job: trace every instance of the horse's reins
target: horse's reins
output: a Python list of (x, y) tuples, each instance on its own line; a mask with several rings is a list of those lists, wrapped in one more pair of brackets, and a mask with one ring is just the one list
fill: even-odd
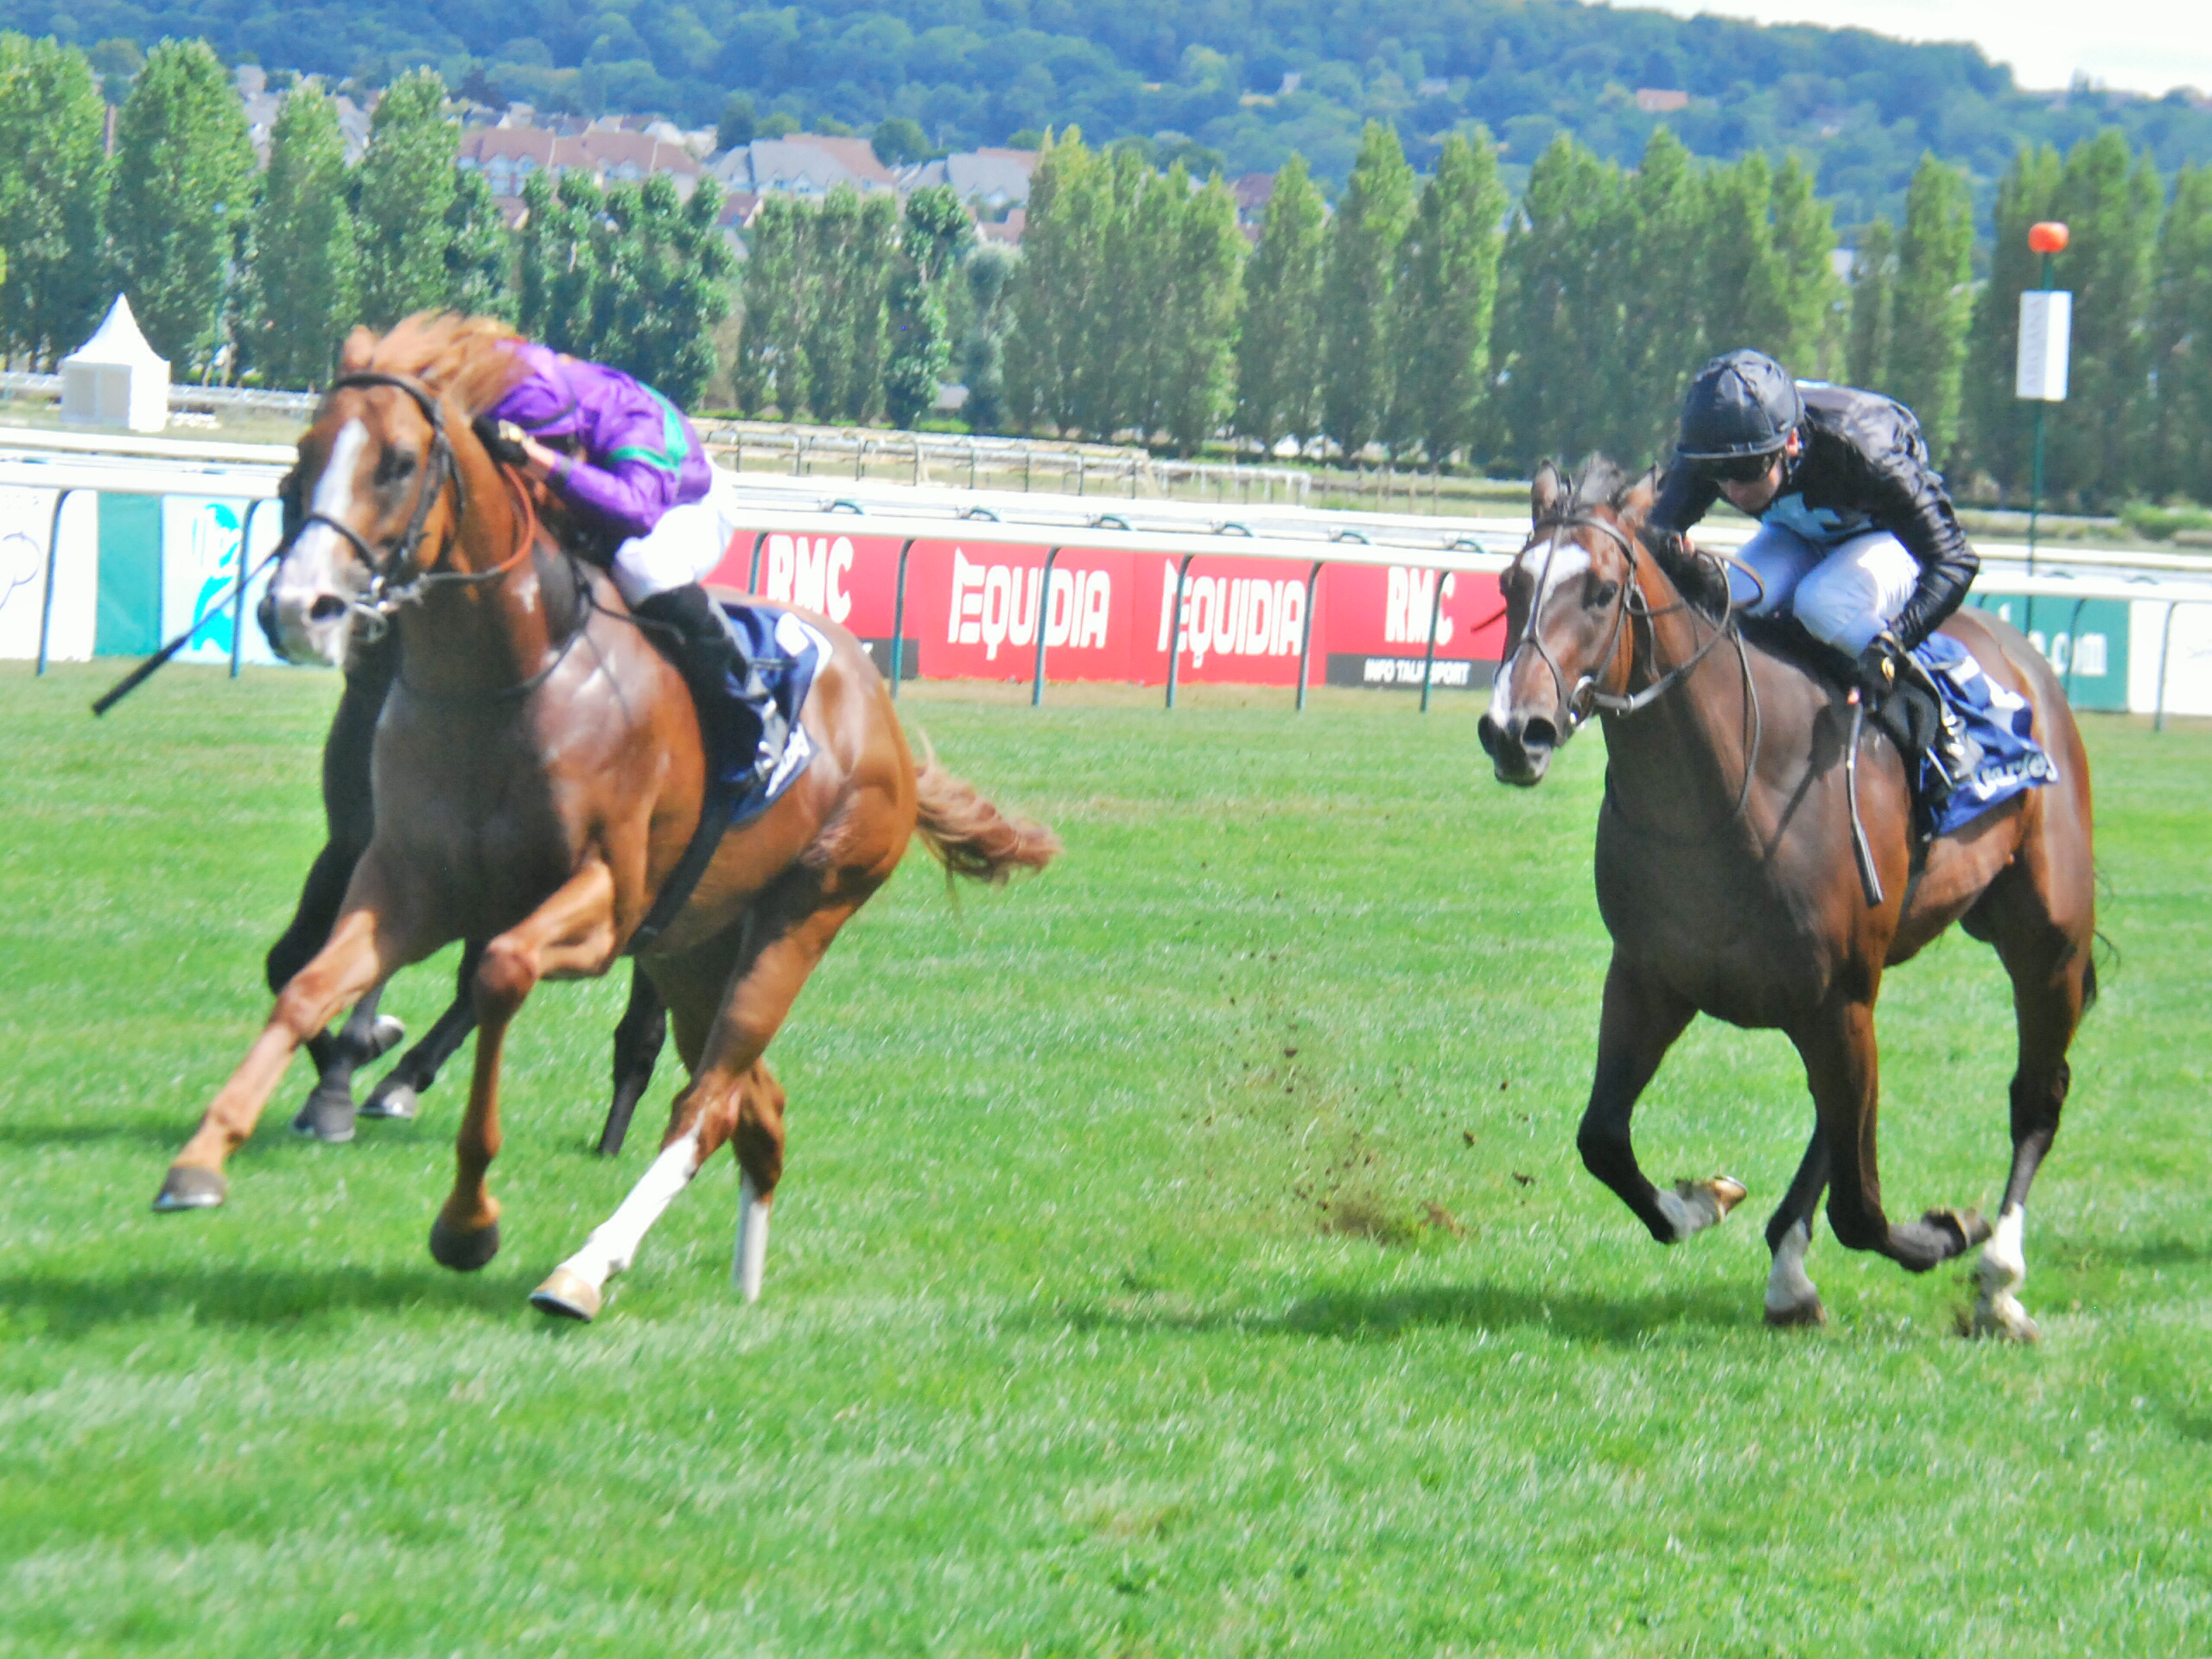
[(1686, 597), (1656, 610), (1643, 596), (1640, 581), (1640, 559), (1634, 538), (1609, 520), (1587, 514), (1548, 518), (1535, 522), (1522, 553), (1534, 546), (1538, 535), (1550, 534), (1529, 620), (1504, 666), (1509, 669), (1522, 650), (1533, 650), (1552, 675), (1566, 723), (1562, 743), (1595, 712), (1623, 717), (1641, 712), (1685, 680), (1725, 638), (1733, 642), (1745, 692), (1748, 739), (1739, 792), (1723, 824), (1732, 822), (1746, 807), (1763, 735), (1763, 718), (1745, 646), (1732, 611), (1685, 660), (1662, 672), (1641, 691), (1619, 696), (1599, 690), (1594, 674), (1584, 673), (1570, 691), (1563, 671), (1536, 627), (1543, 600), (1550, 591), (1550, 573), (1562, 531), (1591, 527), (1607, 536), (1620, 547), (1630, 568), (1615, 613), (1612, 632), (1598, 662), (1611, 664), (1632, 618), (1643, 622), (1648, 650), (1656, 668), (1656, 635), (1649, 624), (1675, 611), (1695, 608)]

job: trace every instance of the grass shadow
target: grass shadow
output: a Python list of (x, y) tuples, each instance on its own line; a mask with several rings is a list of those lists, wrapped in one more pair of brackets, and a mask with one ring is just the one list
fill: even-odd
[(0, 1120), (0, 1148), (19, 1148), (28, 1150), (131, 1144), (175, 1150), (192, 1132), (189, 1123), (160, 1124), (144, 1122), (88, 1124), (25, 1122)]
[(1760, 1325), (1758, 1303), (1738, 1287), (1709, 1287), (1641, 1296), (1612, 1297), (1480, 1284), (1426, 1287), (1380, 1292), (1326, 1291), (1303, 1297), (1277, 1313), (1238, 1309), (1198, 1313), (1169, 1306), (1096, 1304), (1062, 1307), (1061, 1318), (1071, 1329), (1241, 1333), (1263, 1337), (1317, 1337), (1344, 1342), (1389, 1341), (1409, 1331), (1440, 1327), (1478, 1331), (1536, 1328), (1571, 1339), (1618, 1346), (1637, 1346), (1668, 1326), (1688, 1325), (1713, 1330), (1745, 1330)]
[(16, 1275), (0, 1278), (0, 1319), (16, 1331), (73, 1338), (105, 1328), (184, 1315), (197, 1325), (249, 1329), (303, 1324), (332, 1313), (395, 1312), (415, 1305), (506, 1314), (520, 1309), (531, 1284), (521, 1271), (491, 1275), (453, 1273), (425, 1262), (419, 1269), (344, 1266), (316, 1270), (274, 1271), (250, 1266), (217, 1266), (163, 1272), (120, 1271), (114, 1276)]

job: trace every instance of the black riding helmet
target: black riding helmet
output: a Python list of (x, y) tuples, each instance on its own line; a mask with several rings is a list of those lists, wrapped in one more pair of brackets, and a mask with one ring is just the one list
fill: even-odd
[(1778, 452), (1804, 417), (1804, 406), (1795, 379), (1776, 360), (1754, 350), (1738, 349), (1712, 359), (1694, 376), (1682, 405), (1677, 454), (1710, 474), (1726, 475)]

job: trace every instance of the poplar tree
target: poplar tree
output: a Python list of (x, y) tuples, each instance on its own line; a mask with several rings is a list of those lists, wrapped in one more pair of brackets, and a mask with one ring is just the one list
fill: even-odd
[(1322, 390), (1322, 424), (1348, 464), (1356, 464), (1369, 442), (1385, 431), (1394, 389), (1390, 297), (1397, 247), (1414, 215), (1414, 176), (1393, 128), (1370, 121), (1364, 130), (1358, 156), (1332, 225), (1323, 296), (1324, 381)]
[(463, 315), (491, 315), (514, 321), (518, 303), (514, 278), (516, 244), (481, 170), (457, 171), (454, 199), (446, 216), (444, 305)]
[(888, 194), (863, 198), (849, 185), (835, 186), (807, 222), (799, 246), (810, 304), (798, 344), (805, 365), (806, 402), (816, 418), (859, 423), (873, 419), (881, 406), (888, 281), (897, 247), (897, 204)]
[(0, 34), (0, 249), (6, 250), (6, 279), (0, 286), (0, 348), (47, 365), (80, 343), (97, 322), (110, 296), (104, 281), (102, 234), (109, 181), (105, 149), (105, 105), (84, 54), (54, 41)]
[(445, 118), (445, 84), (435, 72), (423, 68), (402, 75), (385, 90), (372, 117), (370, 143), (359, 172), (357, 219), (361, 249), (363, 321), (380, 330), (415, 311), (437, 307), (445, 301), (450, 283), (445, 261), (451, 232), (447, 221), (457, 188), (458, 124)]
[(976, 245), (961, 267), (968, 292), (969, 331), (961, 352), (962, 375), (968, 394), (963, 413), (974, 432), (997, 432), (1007, 420), (1005, 375), (1006, 338), (1009, 321), (1008, 289), (1021, 257), (1016, 250), (999, 242)]
[(220, 64), (205, 41), (166, 40), (155, 47), (117, 118), (110, 220), (116, 261), (135, 314), (149, 341), (182, 376), (200, 371), (211, 363), (220, 343), (227, 288), (246, 239), (254, 198), (255, 161), (243, 110)]
[(1974, 465), (1995, 478), (2001, 488), (2024, 493), (2030, 484), (2032, 408), (2014, 397), (2019, 293), (2039, 283), (2041, 258), (2027, 246), (2030, 226), (2051, 218), (2064, 165), (2056, 149), (2046, 147), (2020, 149), (2000, 181), (1997, 196), (1989, 277), (1976, 297), (1969, 336), (1962, 410), (1964, 435)]
[(1669, 128), (1655, 128), (1621, 204), (1625, 244), (1615, 255), (1621, 332), (1618, 349), (1621, 390), (1616, 416), (1592, 435), (1592, 442), (1625, 461), (1662, 453), (1669, 442), (1688, 378), (1707, 356), (1702, 275), (1703, 186), (1687, 149)]
[(589, 358), (594, 353), (594, 297), (599, 277), (599, 252), (593, 227), (605, 204), (602, 194), (588, 176), (580, 172), (567, 173), (556, 183), (545, 170), (537, 170), (526, 180), (521, 194), (527, 213), (518, 250), (518, 326), (524, 334), (565, 353)]
[(1217, 174), (1193, 194), (1179, 164), (1156, 187), (1178, 203), (1174, 238), (1166, 268), (1170, 279), (1160, 319), (1155, 385), (1156, 420), (1184, 456), (1192, 455), (1227, 421), (1234, 404), (1234, 371), (1236, 331), (1243, 299), (1243, 277), (1248, 245), (1237, 226), (1235, 200)]
[(1413, 224), (1400, 245), (1394, 322), (1398, 388), (1391, 435), (1402, 443), (1417, 440), (1434, 469), (1474, 442), (1478, 410), (1487, 378), (1506, 197), (1486, 131), (1474, 142), (1455, 132), (1446, 138), (1434, 174), (1421, 193)]
[(271, 130), (270, 160), (255, 231), (258, 328), (252, 338), (255, 363), (268, 380), (279, 386), (310, 387), (321, 385), (329, 372), (338, 345), (358, 316), (358, 258), (352, 218), (346, 205), (346, 165), (335, 105), (315, 82), (302, 81), (287, 94)]
[(757, 415), (772, 402), (786, 420), (795, 419), (803, 397), (803, 363), (798, 348), (807, 311), (799, 245), (805, 232), (805, 210), (790, 198), (772, 195), (760, 206), (747, 236), (747, 258), (742, 270), (743, 321), (734, 377), (736, 398), (741, 409)]
[(1043, 420), (1065, 431), (1080, 429), (1100, 402), (1095, 388), (1109, 355), (1098, 337), (1106, 327), (1104, 288), (1109, 279), (1107, 251), (1116, 226), (1110, 160), (1084, 145), (1079, 130), (1071, 128), (1055, 142), (1049, 133), (1033, 179), (1020, 264), (1012, 285), (1011, 324), (1004, 354), (1007, 414), (1020, 425)]
[(680, 405), (697, 398), (718, 367), (713, 334), (729, 308), (728, 279), (734, 259), (715, 224), (721, 203), (719, 186), (703, 177), (688, 201), (681, 200), (671, 176), (658, 174), (610, 189), (599, 226), (601, 279), (594, 299), (595, 355), (655, 388)]
[(2108, 128), (2070, 150), (2053, 205), (2053, 215), (2070, 226), (2070, 246), (2059, 258), (2059, 285), (2074, 292), (2069, 399), (2051, 410), (2046, 487), (2098, 504), (2123, 497), (2136, 486), (2138, 466), (2148, 435), (2148, 340), (2145, 327), (2150, 307), (2150, 281), (2162, 194), (2147, 156), (2133, 163), (2123, 135)]
[(2161, 231), (2152, 305), (2151, 345), (2156, 396), (2151, 488), (2160, 495), (2182, 494), (2212, 502), (2212, 167), (2184, 168), (2177, 174)]
[(1548, 456), (1569, 457), (1600, 442), (1619, 416), (1619, 390), (1625, 377), (1620, 354), (1624, 337), (1623, 291), (1631, 278), (1635, 218), (1618, 169), (1562, 134), (1538, 157), (1508, 236), (1503, 258), (1499, 318), (1492, 350), (1498, 452), (1525, 466)]
[(1897, 271), (1895, 230), (1885, 218), (1877, 216), (1861, 232), (1853, 261), (1850, 319), (1844, 372), (1850, 385), (1885, 392), (1889, 389)]
[(1709, 346), (1715, 352), (1746, 347), (1763, 352), (1796, 370), (1789, 358), (1796, 341), (1788, 291), (1788, 270), (1777, 246), (1772, 217), (1774, 190), (1773, 173), (1764, 154), (1754, 149), (1730, 166), (1714, 169), (1707, 177), (1704, 280)]
[(1141, 443), (1164, 422), (1160, 399), (1166, 343), (1164, 327), (1173, 292), (1173, 265), (1189, 194), (1188, 175), (1179, 166), (1170, 180), (1155, 173), (1143, 152), (1128, 145), (1111, 151), (1112, 181), (1104, 282), (1098, 287), (1100, 321), (1092, 336), (1095, 368), (1079, 425), (1103, 439), (1123, 429), (1135, 429)]
[(1279, 172), (1262, 221), (1260, 240), (1246, 267), (1246, 306), (1236, 358), (1237, 431), (1269, 452), (1285, 436), (1308, 437), (1316, 425), (1320, 374), (1321, 298), (1325, 241), (1325, 216), (1322, 199), (1312, 185), (1305, 159), (1294, 153)]
[(886, 404), (892, 424), (903, 428), (916, 426), (934, 405), (938, 389), (950, 366), (951, 347), (944, 288), (973, 234), (973, 226), (949, 186), (931, 186), (914, 192), (906, 199), (900, 232), (899, 265), (892, 278), (889, 297), (890, 347), (886, 372)]
[(1899, 238), (1886, 391), (1914, 411), (1936, 464), (1948, 465), (1958, 432), (1961, 386), (1971, 305), (1972, 204), (1965, 175), (1924, 152), (1908, 188), (1904, 223)]
[(1778, 359), (1801, 377), (1827, 378), (1834, 373), (1843, 289), (1832, 260), (1837, 246), (1831, 206), (1815, 197), (1812, 175), (1791, 155), (1775, 173), (1771, 190), (1771, 212), (1775, 255), (1779, 269), (1785, 330)]

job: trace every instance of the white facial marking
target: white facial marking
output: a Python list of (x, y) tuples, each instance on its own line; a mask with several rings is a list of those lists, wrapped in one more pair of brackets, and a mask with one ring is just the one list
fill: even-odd
[(1764, 1306), (1770, 1313), (1784, 1314), (1818, 1301), (1817, 1289), (1804, 1271), (1804, 1259), (1809, 1246), (1808, 1228), (1801, 1220), (1791, 1226), (1774, 1252), (1771, 1270), (1764, 1294)]
[[(359, 417), (347, 421), (338, 434), (317, 480), (310, 505), (313, 513), (347, 523), (354, 503), (354, 480), (362, 451), (369, 442), (368, 431)], [(321, 589), (335, 585), (334, 559), (342, 541), (327, 524), (313, 524), (302, 531), (285, 564), (289, 578), (283, 586)]]

